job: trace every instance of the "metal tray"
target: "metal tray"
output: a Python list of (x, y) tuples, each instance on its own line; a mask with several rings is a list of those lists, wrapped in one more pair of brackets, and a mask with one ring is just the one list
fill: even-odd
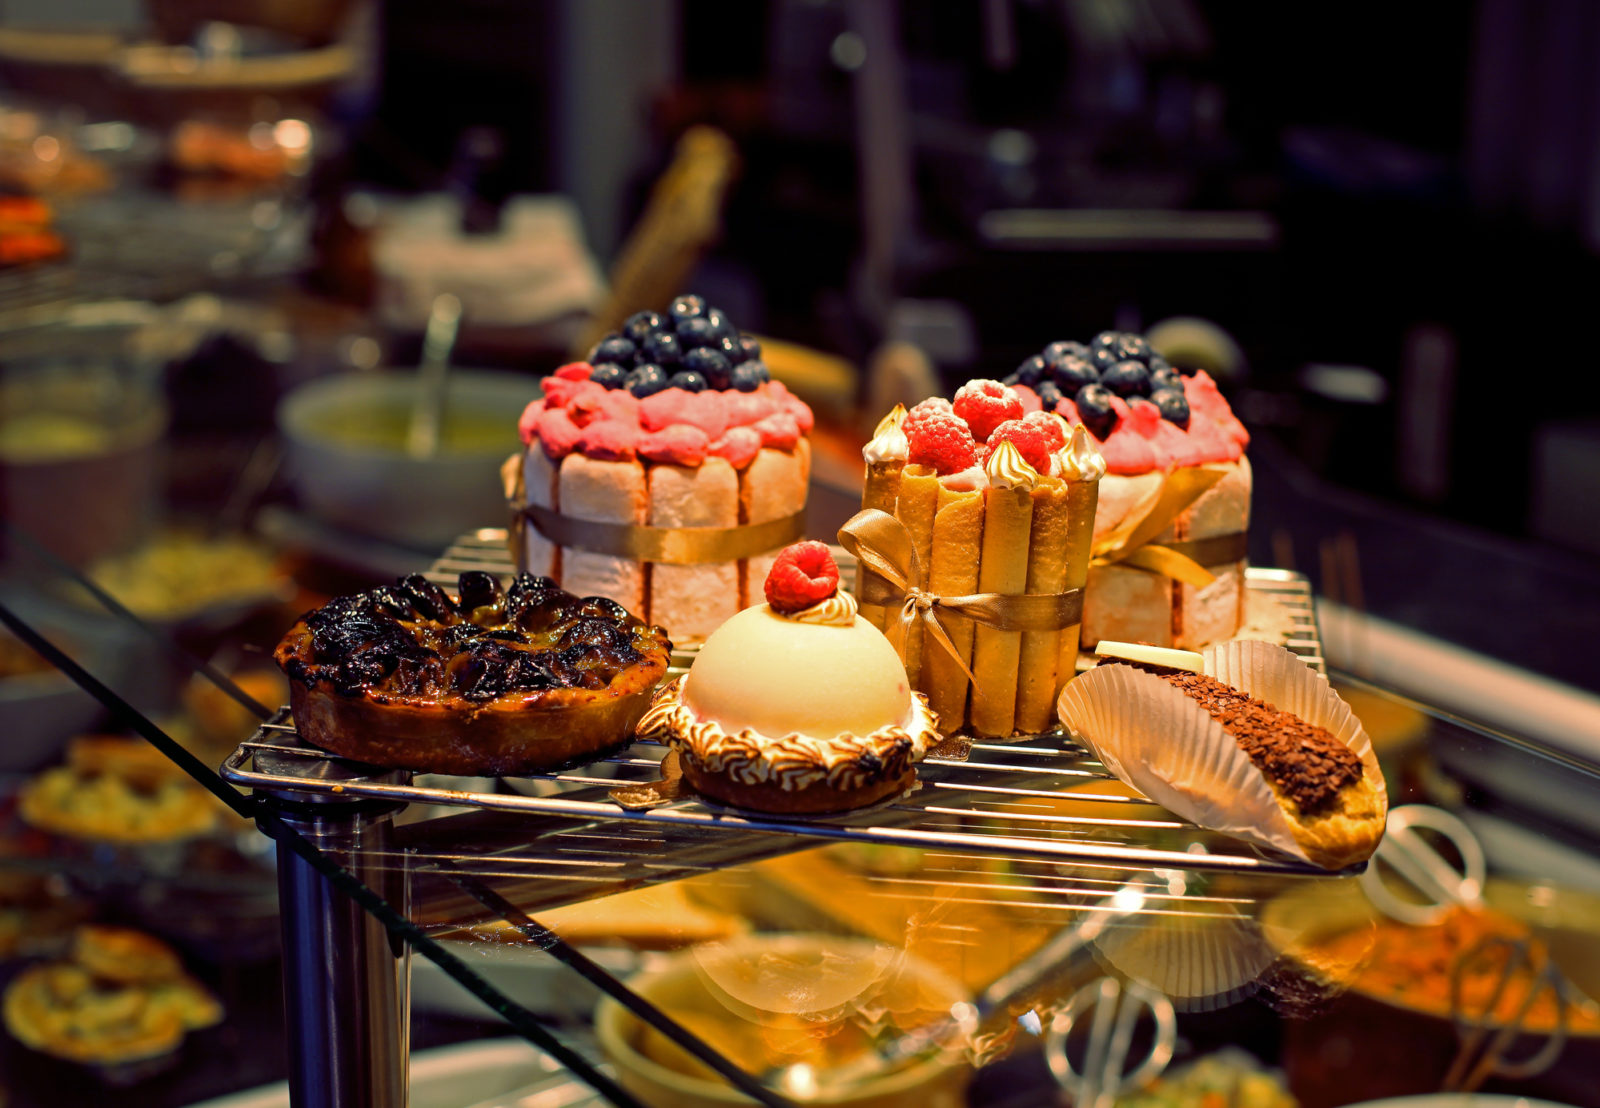
[[(642, 742), (565, 771), (512, 779), (452, 779), (452, 788), (332, 757), (300, 741), (287, 708), (281, 710), (222, 764), (221, 776), (236, 785), (278, 793), (355, 796), (409, 803), (565, 818), (587, 824), (649, 824), (670, 838), (674, 829), (699, 843), (711, 835), (786, 836), (1072, 862), (1091, 866), (1325, 876), (1327, 871), (1200, 829), (1142, 798), (1129, 798), (1099, 762), (1060, 731), (1003, 742), (946, 743), (922, 762), (918, 787), (898, 800), (830, 817), (780, 816), (730, 810), (690, 797), (640, 809), (617, 802), (610, 790), (657, 781), (665, 747)], [(1285, 645), (1320, 671), (1324, 670), (1309, 584), (1303, 576), (1282, 570), (1250, 569), (1246, 580), (1251, 594), (1272, 599), (1277, 623), (1287, 623)], [(432, 579), (452, 586), (458, 573), (471, 568), (509, 575), (502, 529), (486, 529), (461, 539), (428, 572)], [(692, 663), (693, 649), (675, 655), (676, 665)], [(652, 837), (652, 853), (663, 845)]]

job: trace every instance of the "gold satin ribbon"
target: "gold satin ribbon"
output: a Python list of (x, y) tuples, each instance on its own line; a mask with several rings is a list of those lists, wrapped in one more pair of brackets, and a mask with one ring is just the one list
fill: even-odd
[(529, 521), (546, 539), (560, 546), (652, 563), (686, 565), (725, 562), (764, 554), (804, 538), (806, 510), (763, 523), (715, 528), (659, 528), (635, 524), (577, 519), (537, 505), (512, 505), (519, 515)]
[(941, 621), (946, 613), (1004, 631), (1057, 631), (1081, 622), (1083, 590), (1075, 589), (1055, 594), (1008, 594), (990, 593), (942, 596), (925, 591), (926, 578), (908, 530), (897, 517), (876, 509), (864, 509), (851, 518), (838, 532), (839, 541), (867, 571), (863, 576), (861, 602), (899, 609), (899, 616), (890, 620), (885, 635), (903, 660), (908, 631), (921, 620), (926, 632), (960, 667), (970, 680), (977, 680), (953, 644)]
[(1151, 540), (1172, 526), (1177, 517), (1226, 476), (1229, 470), (1219, 466), (1183, 467), (1167, 475), (1150, 500), (1146, 511), (1130, 513), (1129, 520), (1095, 544), (1092, 566), (1118, 565), (1154, 573), (1203, 589), (1216, 580), (1205, 565), (1240, 560), (1245, 556), (1247, 536), (1242, 532), (1185, 542), (1156, 543)]

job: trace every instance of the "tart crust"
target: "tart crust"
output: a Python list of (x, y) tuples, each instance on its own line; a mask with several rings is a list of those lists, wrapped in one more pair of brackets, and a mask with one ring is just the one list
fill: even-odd
[(535, 691), (515, 690), (485, 702), (450, 694), (437, 697), (405, 696), (367, 687), (350, 695), (337, 691), (330, 679), (316, 675), (311, 630), (302, 617), (279, 644), (273, 657), (290, 675), (290, 704), (299, 734), (306, 742), (338, 755), (369, 764), (416, 771), (475, 776), (512, 775), (549, 770), (608, 750), (627, 742), (649, 704), (653, 689), (667, 671), (670, 646), (658, 629), (654, 647), (600, 689), (562, 688)]

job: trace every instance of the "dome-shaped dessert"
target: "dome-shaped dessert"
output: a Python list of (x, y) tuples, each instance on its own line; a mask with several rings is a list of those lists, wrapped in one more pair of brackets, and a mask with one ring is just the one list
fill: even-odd
[(729, 731), (751, 730), (767, 736), (801, 735), (828, 739), (845, 733), (863, 737), (885, 726), (904, 726), (909, 720), (912, 698), (904, 666), (882, 632), (855, 613), (854, 605), (847, 601), (838, 607), (848, 609), (848, 623), (798, 622), (764, 604), (739, 612), (708, 638), (684, 683), (682, 701), (702, 719), (714, 719)]
[(935, 720), (923, 696), (910, 690), (904, 666), (881, 631), (857, 615), (854, 599), (837, 591), (838, 573), (825, 545), (811, 541), (787, 548), (774, 564), (765, 586), (769, 602), (741, 611), (710, 635), (687, 677), (662, 689), (640, 726), (641, 734), (671, 743), (682, 752), (685, 778), (701, 794), (734, 805), (768, 811), (828, 812), (861, 806), (900, 793), (915, 783), (915, 765), (936, 735)]

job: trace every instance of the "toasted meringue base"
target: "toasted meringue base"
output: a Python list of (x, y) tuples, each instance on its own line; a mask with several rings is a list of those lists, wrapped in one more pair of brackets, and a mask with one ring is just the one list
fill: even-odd
[(774, 739), (747, 729), (730, 733), (714, 720), (704, 719), (681, 699), (683, 679), (662, 686), (638, 727), (641, 737), (670, 744), (681, 753), (684, 778), (700, 795), (721, 803), (762, 812), (816, 814), (846, 811), (882, 801), (910, 789), (916, 782), (915, 764), (938, 738), (935, 718), (922, 693), (912, 693), (903, 722), (880, 727), (864, 737), (846, 733), (825, 740), (797, 733)]
[(849, 789), (836, 788), (825, 784), (788, 791), (775, 781), (744, 784), (724, 774), (707, 769), (686, 753), (682, 763), (684, 779), (701, 797), (731, 806), (769, 814), (829, 814), (861, 808), (894, 797), (913, 788), (916, 783), (916, 770), (910, 766), (898, 777)]

